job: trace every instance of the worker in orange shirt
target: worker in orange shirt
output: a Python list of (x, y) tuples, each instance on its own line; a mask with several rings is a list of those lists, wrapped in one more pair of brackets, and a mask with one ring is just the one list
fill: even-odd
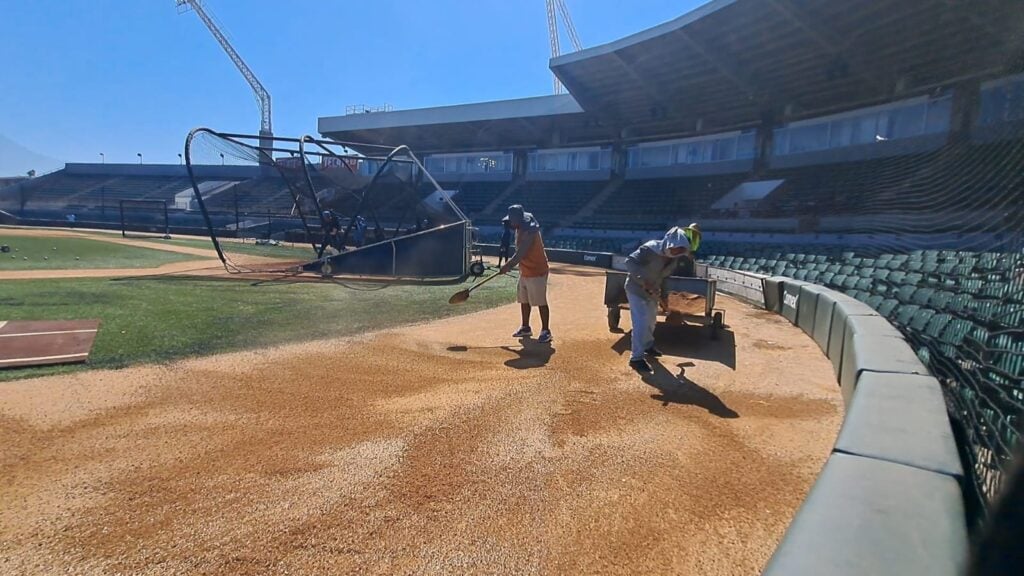
[(515, 255), (500, 267), (500, 273), (505, 274), (518, 265), (520, 270), (517, 292), (517, 301), (521, 304), (522, 318), (522, 325), (512, 336), (516, 338), (525, 338), (533, 335), (530, 323), (532, 307), (538, 306), (542, 325), (542, 329), (538, 337), (538, 342), (547, 343), (553, 340), (549, 327), (549, 308), (546, 296), (549, 267), (544, 247), (539, 224), (532, 214), (525, 212), (522, 205), (513, 205), (508, 208), (507, 218), (510, 226), (515, 232)]

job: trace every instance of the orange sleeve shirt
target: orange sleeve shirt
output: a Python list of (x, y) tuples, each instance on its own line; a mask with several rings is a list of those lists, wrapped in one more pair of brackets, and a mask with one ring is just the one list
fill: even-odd
[[(548, 274), (549, 270), (548, 262), (541, 234), (537, 229), (535, 238), (532, 244), (522, 256), (519, 263), (520, 275), (523, 277), (540, 277)], [(516, 236), (517, 246), (517, 252), (521, 233), (517, 232)]]

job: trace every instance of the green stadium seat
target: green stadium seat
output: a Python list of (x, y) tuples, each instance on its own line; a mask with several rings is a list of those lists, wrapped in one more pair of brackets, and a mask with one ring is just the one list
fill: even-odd
[(920, 261), (909, 261), (905, 264), (905, 268), (907, 271), (920, 272), (924, 269), (925, 263)]
[(923, 274), (911, 272), (907, 274), (904, 278), (903, 282), (908, 284), (919, 285), (921, 284), (924, 277)]
[(956, 294), (947, 302), (946, 310), (951, 313), (960, 316), (966, 315), (971, 312), (973, 300), (972, 296), (968, 294)]
[(839, 273), (842, 267), (841, 265), (837, 264), (829, 264), (826, 269), (827, 270), (825, 271), (830, 273), (835, 274)]
[(870, 267), (863, 267), (858, 270), (857, 275), (863, 278), (870, 278), (874, 275), (875, 269)]
[(876, 260), (876, 265), (881, 266), (885, 262), (892, 260), (894, 255), (892, 254), (886, 253), (878, 256)]
[(874, 283), (871, 278), (866, 278), (862, 277), (857, 280), (855, 287), (858, 291), (859, 290), (867, 292), (872, 292)]
[(876, 310), (878, 310), (880, 305), (884, 300), (883, 296), (879, 295), (871, 295), (864, 300), (864, 302)]
[(919, 306), (910, 304), (902, 304), (897, 309), (895, 315), (892, 319), (894, 323), (903, 326), (908, 326), (916, 313), (920, 308)]
[(923, 306), (928, 305), (930, 298), (936, 291), (931, 288), (919, 288), (913, 295), (911, 299), (911, 303)]
[(841, 288), (843, 285), (847, 277), (845, 274), (836, 274), (832, 277), (830, 285), (836, 287)]
[(954, 275), (960, 277), (971, 277), (974, 273), (974, 266), (964, 264), (960, 264), (955, 266), (953, 272)]
[(949, 302), (955, 295), (953, 292), (945, 291), (935, 291), (931, 296), (927, 303), (928, 306), (934, 309), (941, 311), (945, 310)]
[(862, 265), (863, 259), (858, 257), (854, 257), (847, 260), (847, 262), (851, 265), (855, 267), (859, 267)]
[(907, 325), (910, 330), (917, 332), (923, 332), (928, 324), (936, 314), (936, 311), (926, 308), (919, 308), (912, 317), (909, 324)]
[(832, 285), (832, 281), (834, 276), (834, 274), (830, 272), (825, 272), (820, 275), (818, 279), (818, 283), (822, 285), (828, 286)]
[(915, 285), (909, 284), (905, 284), (899, 288), (899, 289), (896, 293), (896, 299), (903, 303), (910, 303), (913, 295), (918, 289)]
[(820, 277), (820, 272), (813, 270), (807, 272), (805, 280), (809, 282), (817, 283)]
[(981, 279), (967, 279), (958, 282), (958, 290), (969, 294), (976, 295), (980, 293), (983, 283)]
[(960, 349), (967, 335), (972, 332), (975, 326), (972, 322), (962, 319), (953, 319), (950, 316), (950, 320), (941, 326), (937, 325), (936, 328), (941, 330), (941, 335), (937, 347), (939, 352), (951, 360), (956, 358), (962, 355)]
[(889, 277), (890, 271), (884, 268), (876, 268), (873, 276), (875, 280), (886, 281)]
[(847, 275), (854, 274), (856, 270), (855, 266), (849, 265), (844, 265), (839, 269), (838, 273), (845, 276)]
[(891, 318), (900, 302), (897, 299), (889, 298), (881, 301), (881, 302), (877, 308), (879, 314), (887, 318)]
[(1002, 282), (988, 282), (983, 284), (978, 293), (978, 297), (983, 298), (1004, 299), (1008, 297), (1010, 293), (1010, 286)]
[(802, 269), (797, 270), (794, 275), (795, 276), (792, 276), (798, 280), (806, 280), (807, 274), (809, 272), (805, 269), (800, 268)]
[(856, 276), (847, 276), (843, 282), (843, 288), (847, 290), (856, 289), (857, 284), (860, 279)]
[(825, 264), (828, 260), (827, 256), (823, 255), (818, 255), (814, 258), (815, 263), (821, 264)]
[(887, 280), (889, 284), (896, 285), (900, 285), (904, 283), (906, 277), (906, 273), (901, 271), (893, 271), (888, 274)]
[(940, 265), (936, 262), (929, 262), (925, 261), (921, 267), (920, 272), (926, 274), (936, 274)]
[(892, 270), (896, 270), (904, 268), (904, 263), (894, 260), (889, 260), (885, 265), (888, 269)]
[(993, 364), (1003, 377), (1008, 377), (1010, 383), (1016, 382), (1019, 387), (1020, 379), (1024, 379), (1024, 339), (1017, 335), (1003, 334), (993, 337), (993, 347), (994, 355)]

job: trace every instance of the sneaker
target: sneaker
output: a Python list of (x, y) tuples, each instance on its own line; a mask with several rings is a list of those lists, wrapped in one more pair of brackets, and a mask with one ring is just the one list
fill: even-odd
[(521, 338), (528, 337), (532, 336), (532, 329), (528, 326), (523, 326), (512, 335), (513, 338)]
[(554, 339), (550, 331), (551, 330), (542, 330), (539, 335), (538, 342), (543, 343), (549, 343)]
[(653, 373), (653, 370), (650, 365), (646, 360), (641, 358), (641, 359), (630, 360), (629, 366), (637, 372), (646, 374)]
[(645, 354), (648, 356), (655, 357), (655, 358), (664, 356), (662, 352), (653, 346), (646, 350)]

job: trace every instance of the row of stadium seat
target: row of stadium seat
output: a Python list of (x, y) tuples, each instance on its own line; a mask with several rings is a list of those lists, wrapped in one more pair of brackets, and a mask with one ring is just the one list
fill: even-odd
[(832, 288), (867, 304), (899, 328), (924, 362), (938, 375), (957, 382), (981, 382), (991, 386), (1004, 387), (1016, 382), (1010, 394), (1019, 401), (1024, 399), (1019, 383), (1024, 376), (1024, 253), (1006, 253), (927, 250), (901, 254), (882, 254), (874, 258), (860, 258), (849, 252), (834, 256), (782, 253), (774, 254), (778, 259), (712, 255), (705, 261), (714, 266), (786, 276)]

